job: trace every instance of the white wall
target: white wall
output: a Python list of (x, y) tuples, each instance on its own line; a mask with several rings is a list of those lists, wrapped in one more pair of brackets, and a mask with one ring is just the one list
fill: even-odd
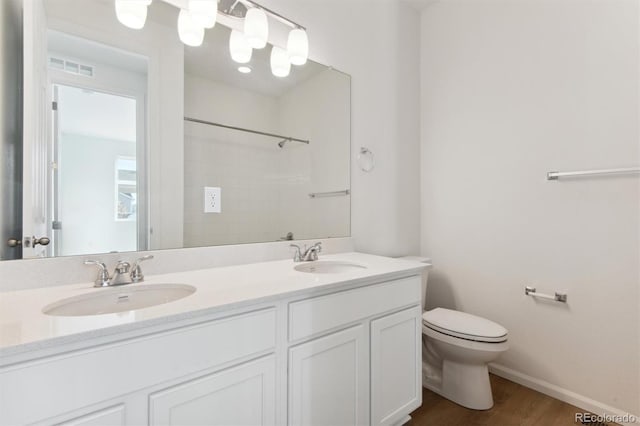
[[(499, 371), (530, 383), (600, 413), (608, 409), (640, 414), (640, 249), (640, 184), (637, 177), (598, 178), (556, 182), (545, 181), (546, 171), (637, 166), (639, 162), (638, 101), (638, 3), (633, 0), (604, 1), (560, 0), (487, 0), (480, 2), (437, 2), (423, 10), (421, 42), (422, 204), (422, 253), (432, 257), (435, 267), (429, 281), (428, 307), (445, 306), (484, 316), (503, 324), (509, 331), (510, 350), (499, 360)], [(547, 303), (524, 296), (524, 285), (534, 285), (541, 292), (567, 291), (569, 304)]]

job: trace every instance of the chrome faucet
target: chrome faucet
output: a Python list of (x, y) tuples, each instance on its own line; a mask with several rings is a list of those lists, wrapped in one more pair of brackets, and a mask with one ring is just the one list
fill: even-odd
[(293, 260), (294, 262), (313, 261), (318, 261), (318, 255), (321, 251), (321, 242), (318, 242), (308, 248), (305, 244), (303, 252), (299, 246), (294, 244), (289, 245), (296, 249)]
[(144, 276), (140, 267), (140, 263), (146, 260), (153, 259), (153, 255), (147, 255), (135, 260), (133, 266), (129, 261), (119, 260), (111, 277), (106, 266), (103, 262), (92, 260), (85, 260), (84, 265), (96, 265), (99, 269), (97, 278), (95, 281), (94, 287), (109, 287), (141, 282), (144, 280)]
[(130, 278), (126, 274), (130, 273), (131, 265), (128, 261), (119, 260), (115, 268), (112, 277), (111, 275), (110, 285), (113, 286), (128, 284), (132, 282)]

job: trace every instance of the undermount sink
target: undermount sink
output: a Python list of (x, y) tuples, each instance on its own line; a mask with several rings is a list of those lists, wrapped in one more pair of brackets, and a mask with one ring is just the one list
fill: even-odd
[(115, 313), (129, 311), (164, 304), (181, 299), (195, 293), (196, 288), (192, 286), (183, 284), (154, 284), (150, 285), (136, 285), (117, 287), (110, 289), (97, 289), (93, 293), (63, 299), (46, 306), (42, 310), (44, 314), (55, 316), (88, 316)]
[(342, 261), (313, 261), (311, 262), (303, 263), (294, 267), (295, 270), (300, 272), (324, 274), (339, 273), (349, 272), (356, 270), (367, 269), (366, 266), (354, 263)]

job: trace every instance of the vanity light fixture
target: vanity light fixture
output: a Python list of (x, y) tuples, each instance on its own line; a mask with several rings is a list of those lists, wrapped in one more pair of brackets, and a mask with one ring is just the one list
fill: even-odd
[(296, 65), (304, 65), (308, 58), (309, 47), (307, 34), (305, 30), (301, 28), (295, 28), (289, 32), (287, 44), (287, 49), (291, 64)]
[(229, 48), (231, 57), (235, 62), (243, 64), (250, 62), (252, 55), (252, 48), (249, 44), (245, 35), (242, 31), (232, 29), (229, 42)]
[(267, 15), (263, 9), (256, 7), (252, 7), (247, 10), (244, 22), (244, 33), (250, 46), (256, 49), (261, 49), (266, 46), (268, 39), (268, 20)]
[[(281, 15), (258, 4), (251, 0), (236, 0), (231, 2), (231, 5), (220, 10), (221, 14), (238, 19), (244, 18), (244, 35), (250, 47), (260, 49), (266, 46), (269, 32), (268, 21), (271, 18), (291, 27), (288, 37), (286, 49), (274, 46), (271, 53), (271, 65), (272, 73), (278, 77), (287, 77), (290, 72), (291, 65), (304, 65), (308, 59), (309, 47), (308, 37), (305, 28)], [(231, 56), (237, 62), (241, 62), (236, 57), (240, 58), (239, 48), (236, 47), (238, 35), (232, 32), (230, 43)]]
[(180, 39), (183, 43), (189, 46), (196, 47), (201, 45), (204, 39), (205, 29), (196, 23), (188, 10), (181, 9), (178, 18), (178, 31)]
[[(178, 17), (178, 32), (180, 40), (186, 45), (196, 47), (201, 45), (204, 41), (205, 29), (213, 28), (216, 23), (218, 14), (235, 19), (244, 19), (243, 25), (244, 31), (232, 28), (234, 25), (224, 23), (232, 29), (229, 45), (231, 56), (235, 62), (245, 64), (250, 62), (252, 54), (252, 49), (261, 49), (265, 47), (268, 41), (269, 29), (269, 17), (292, 27), (288, 35), (286, 50), (278, 46), (273, 46), (271, 53), (271, 69), (273, 74), (278, 77), (285, 77), (289, 75), (292, 64), (297, 66), (304, 65), (308, 59), (309, 47), (308, 37), (305, 28), (275, 12), (264, 7), (250, 0), (221, 1), (222, 9), (218, 9), (218, 0), (182, 0), (182, 5), (187, 7), (180, 10)], [(115, 0), (115, 7), (118, 20), (124, 25), (130, 28), (139, 29), (143, 28), (147, 17), (148, 7), (153, 0)]]
[(270, 60), (271, 69), (274, 76), (279, 77), (286, 77), (290, 74), (291, 64), (288, 52), (284, 49), (277, 46), (273, 46), (272, 48)]
[(124, 25), (133, 29), (142, 29), (146, 22), (148, 6), (151, 4), (152, 0), (115, 0), (115, 7), (117, 19)]

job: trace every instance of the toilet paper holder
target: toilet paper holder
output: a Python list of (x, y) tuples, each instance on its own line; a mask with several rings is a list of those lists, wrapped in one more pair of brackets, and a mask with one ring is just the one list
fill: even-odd
[(567, 303), (567, 294), (563, 293), (555, 292), (555, 295), (551, 295), (542, 293), (537, 293), (535, 287), (527, 286), (525, 288), (525, 295), (535, 297), (547, 299), (557, 301), (563, 303)]

